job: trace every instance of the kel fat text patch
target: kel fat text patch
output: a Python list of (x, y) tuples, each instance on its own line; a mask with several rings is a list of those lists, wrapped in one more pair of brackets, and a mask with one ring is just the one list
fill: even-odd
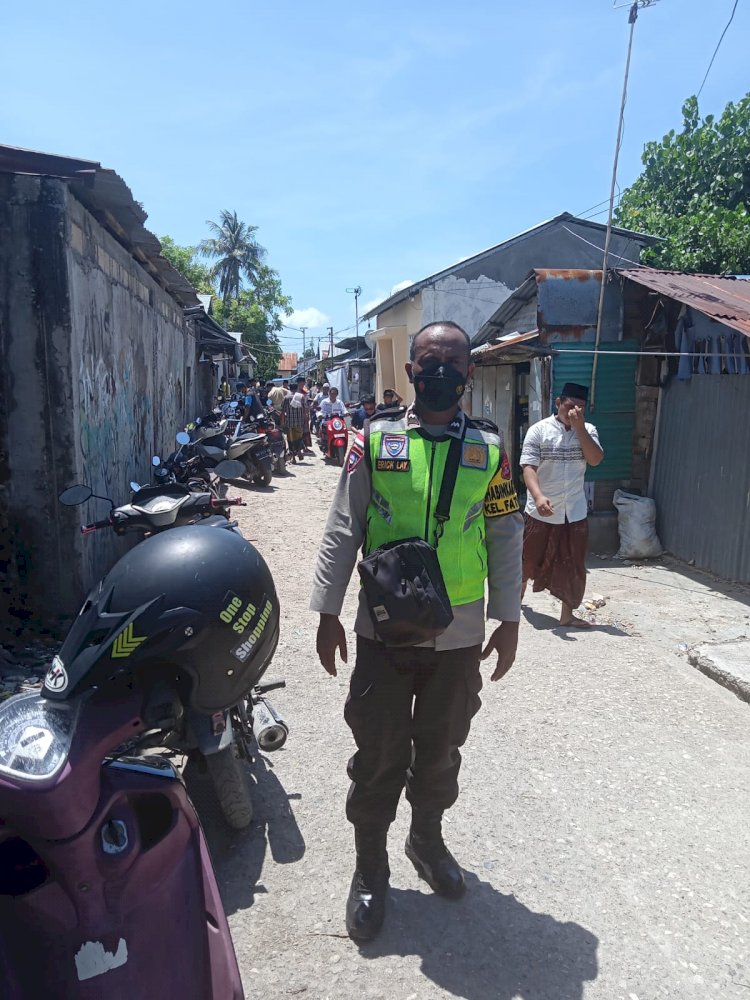
[(488, 487), (484, 502), (484, 514), (487, 519), (506, 515), (519, 511), (519, 503), (511, 475), (510, 466), (506, 454), (504, 454), (500, 469), (496, 473)]

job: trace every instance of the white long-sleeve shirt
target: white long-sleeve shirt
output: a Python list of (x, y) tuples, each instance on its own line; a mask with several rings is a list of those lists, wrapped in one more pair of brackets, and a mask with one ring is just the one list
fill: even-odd
[[(567, 520), (572, 523), (587, 518), (587, 506), (584, 489), (584, 481), (587, 465), (577, 434), (572, 428), (568, 429), (554, 414), (530, 426), (525, 436), (520, 459), (521, 466), (529, 465), (536, 468), (540, 487), (544, 495), (553, 503), (553, 514), (544, 518), (537, 512), (536, 505), (529, 490), (525, 510), (527, 515), (551, 524), (562, 524)], [(593, 424), (585, 423), (585, 428), (596, 444), (600, 445), (597, 429)]]
[(328, 398), (323, 400), (320, 405), (320, 411), (324, 420), (330, 419), (332, 415), (346, 416), (346, 408), (343, 402), (338, 398), (334, 403)]

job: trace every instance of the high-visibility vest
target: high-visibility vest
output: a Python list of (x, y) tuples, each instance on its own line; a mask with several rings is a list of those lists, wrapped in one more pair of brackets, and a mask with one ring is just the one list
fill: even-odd
[[(434, 545), (437, 522), (434, 516), (449, 448), (451, 436), (435, 439), (425, 436), (419, 427), (409, 427), (405, 410), (391, 416), (373, 418), (370, 422), (366, 453), (371, 470), (372, 490), (367, 512), (365, 554), (387, 543), (418, 536)], [(485, 539), (485, 516), (501, 516), (519, 509), (500, 433), (489, 421), (474, 421), (465, 416), (466, 427), (458, 473), (450, 509), (450, 516), (437, 547), (438, 558), (452, 606), (460, 606), (483, 598), (487, 569), (487, 553)]]

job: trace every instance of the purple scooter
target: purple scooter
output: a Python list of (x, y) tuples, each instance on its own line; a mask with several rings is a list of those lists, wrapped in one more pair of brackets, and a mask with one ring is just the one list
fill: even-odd
[(233, 532), (192, 525), (154, 536), (127, 553), (89, 595), (69, 635), (47, 673), (42, 693), (21, 694), (0, 705), (0, 992), (4, 1000), (102, 1000), (241, 1000), (244, 996), (231, 938), (202, 830), (179, 776), (163, 757), (132, 757), (139, 744), (173, 728), (181, 713), (190, 708), (219, 711), (236, 702), (239, 689), (268, 664), (278, 640), (279, 605), (269, 570), (253, 546)]

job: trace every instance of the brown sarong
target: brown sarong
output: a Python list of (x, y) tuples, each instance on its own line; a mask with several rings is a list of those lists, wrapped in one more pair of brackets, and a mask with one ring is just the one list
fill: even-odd
[(586, 584), (586, 568), (585, 563), (588, 539), (588, 524), (587, 519), (571, 523), (566, 520), (563, 524), (554, 524), (526, 515), (523, 546), (523, 578), (533, 580), (533, 592), (548, 590), (555, 597), (572, 608), (577, 608), (582, 603)]

